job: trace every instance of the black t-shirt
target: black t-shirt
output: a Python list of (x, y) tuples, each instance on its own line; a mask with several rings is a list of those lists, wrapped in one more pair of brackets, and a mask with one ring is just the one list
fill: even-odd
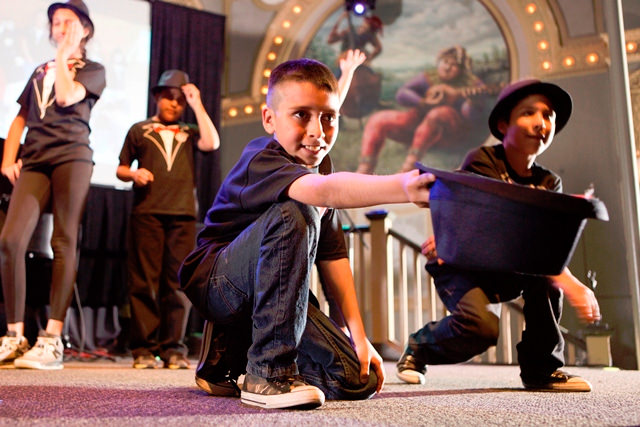
[(195, 217), (195, 183), (194, 148), (197, 143), (199, 134), (197, 126), (180, 123), (169, 125), (169, 134), (173, 133), (173, 140), (170, 154), (167, 150), (159, 132), (164, 125), (150, 118), (146, 120), (135, 124), (129, 129), (119, 157), (120, 165), (130, 166), (134, 160), (138, 160), (138, 168), (145, 168), (154, 174), (154, 180), (143, 187), (134, 186), (134, 214), (151, 214), (184, 215)]
[[(294, 158), (288, 154), (280, 144), (271, 137), (263, 137), (251, 141), (244, 150), (239, 160), (229, 173), (221, 186), (213, 204), (205, 217), (205, 227), (198, 236), (198, 248), (187, 257), (180, 271), (180, 280), (184, 287), (190, 280), (197, 269), (206, 275), (215, 263), (216, 254), (225, 247), (275, 203), (287, 200), (288, 187), (298, 178), (310, 173), (328, 174), (332, 172), (332, 163), (327, 155), (317, 169), (310, 169), (296, 163)], [(329, 208), (322, 218), (320, 238), (316, 256), (316, 260), (330, 260), (346, 258), (347, 254), (342, 227), (336, 211)], [(208, 280), (205, 276), (193, 280)]]
[(550, 190), (556, 192), (562, 192), (562, 183), (560, 177), (551, 171), (543, 167), (536, 163), (533, 164), (531, 169), (532, 175), (528, 177), (521, 177), (512, 169), (507, 160), (503, 144), (498, 144), (491, 146), (483, 146), (469, 152), (466, 156), (460, 168), (460, 169), (481, 175), (511, 183), (516, 183), (541, 189)]
[(86, 59), (73, 59), (68, 62), (68, 66), (75, 72), (74, 80), (85, 86), (86, 94), (84, 99), (68, 107), (59, 107), (55, 101), (55, 88), (52, 81), (55, 79), (54, 60), (38, 66), (32, 74), (18, 100), (19, 105), (28, 110), (26, 124), (28, 128), (21, 156), (24, 168), (58, 164), (74, 160), (92, 162), (92, 150), (89, 146), (89, 137), (90, 131), (89, 122), (91, 110), (103, 91), (106, 84), (104, 67), (100, 64)]

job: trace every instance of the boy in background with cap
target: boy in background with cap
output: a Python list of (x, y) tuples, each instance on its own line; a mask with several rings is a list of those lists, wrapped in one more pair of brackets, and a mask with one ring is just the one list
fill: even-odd
[[(133, 181), (134, 205), (130, 220), (128, 263), (128, 286), (132, 319), (130, 345), (134, 360), (133, 366), (138, 369), (166, 367), (173, 369), (188, 368), (187, 349), (183, 341), (191, 304), (179, 287), (177, 272), (182, 261), (194, 247), (196, 214), (194, 157), (196, 148), (202, 151), (210, 151), (219, 148), (219, 135), (202, 102), (198, 88), (190, 82), (187, 74), (179, 70), (167, 70), (161, 76), (156, 86), (152, 88), (157, 107), (156, 114), (144, 121), (134, 124), (129, 130), (119, 157), (120, 162), (115, 175), (124, 182)], [(197, 126), (179, 121), (187, 103), (195, 113)], [(134, 161), (138, 162), (137, 168), (132, 171), (131, 166)]]
[[(497, 342), (499, 331), (499, 303), (522, 296), (524, 300), (524, 316), (526, 327), (517, 348), (522, 381), (526, 389), (561, 391), (591, 391), (591, 386), (588, 381), (559, 370), (564, 364), (564, 340), (559, 325), (562, 309), (563, 292), (583, 322), (594, 322), (600, 319), (599, 307), (593, 292), (566, 269), (558, 276), (536, 276), (523, 274), (471, 271), (448, 265), (438, 258), (435, 241), (432, 235), (423, 245), (422, 251), (428, 257), (427, 270), (433, 278), (439, 295), (451, 314), (441, 320), (429, 323), (409, 337), (409, 342), (397, 365), (397, 376), (406, 383), (424, 384), (427, 364), (443, 364), (463, 362), (483, 352)], [(572, 102), (568, 92), (553, 84), (531, 79), (513, 83), (503, 89), (489, 117), (489, 126), (492, 133), (502, 144), (481, 147), (468, 153), (460, 169), (499, 180), (557, 192), (562, 192), (561, 180), (557, 175), (536, 163), (535, 159), (549, 147), (555, 134), (565, 126), (571, 114)]]

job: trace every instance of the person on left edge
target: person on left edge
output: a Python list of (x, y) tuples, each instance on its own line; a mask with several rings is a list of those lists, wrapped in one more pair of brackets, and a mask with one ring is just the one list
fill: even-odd
[[(71, 302), (76, 272), (76, 258), (78, 230), (88, 193), (93, 166), (92, 150), (89, 146), (89, 120), (92, 109), (106, 85), (104, 66), (86, 58), (85, 44), (93, 37), (94, 29), (87, 6), (80, 0), (52, 3), (48, 8), (49, 38), (57, 47), (55, 59), (38, 66), (33, 73), (18, 100), (20, 108), (10, 127), (4, 149), (1, 170), (14, 186), (6, 219), (0, 238), (1, 269), (8, 332), (0, 341), (0, 364), (13, 364), (19, 368), (48, 369), (62, 369), (64, 347), (60, 337), (67, 309)], [(29, 351), (29, 344), (24, 335), (24, 318), (26, 295), (25, 253), (41, 213), (50, 205), (54, 222), (51, 244), (54, 254), (50, 298), (51, 312), (44, 331), (40, 331), (36, 344)], [(20, 158), (16, 159), (24, 127), (28, 128)]]
[[(179, 287), (177, 272), (182, 261), (194, 247), (196, 216), (194, 150), (209, 151), (219, 148), (219, 135), (202, 102), (198, 88), (190, 82), (187, 74), (180, 70), (166, 70), (152, 91), (156, 101), (156, 115), (135, 124), (129, 130), (119, 157), (120, 161), (116, 174), (118, 178), (126, 182), (133, 181), (134, 205), (130, 220), (128, 261), (129, 293), (132, 315), (131, 346), (134, 359), (133, 366), (138, 369), (166, 367), (172, 369), (188, 369), (187, 348), (183, 342), (191, 305)], [(197, 126), (179, 121), (188, 103), (196, 116)], [(138, 163), (137, 169), (130, 169), (135, 159)]]

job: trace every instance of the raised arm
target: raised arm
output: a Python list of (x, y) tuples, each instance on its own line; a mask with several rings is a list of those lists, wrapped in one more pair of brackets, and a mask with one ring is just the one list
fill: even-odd
[(327, 43), (332, 44), (338, 41), (341, 41), (344, 35), (345, 31), (340, 31), (338, 30), (341, 23), (347, 16), (348, 12), (344, 11), (337, 19), (328, 36)]
[(74, 104), (84, 99), (86, 95), (86, 88), (80, 83), (74, 80), (74, 75), (71, 70), (67, 67), (67, 61), (70, 57), (78, 52), (81, 40), (84, 36), (85, 29), (81, 25), (80, 21), (72, 21), (69, 25), (69, 29), (65, 34), (64, 39), (59, 43), (56, 55), (56, 75), (54, 84), (56, 96), (56, 104), (62, 107), (66, 107)]
[(367, 59), (365, 53), (357, 49), (350, 49), (341, 57), (340, 62), (341, 75), (338, 82), (338, 86), (340, 97), (340, 106), (342, 105), (347, 95), (355, 70)]
[(190, 83), (182, 86), (182, 90), (185, 95), (187, 102), (195, 114), (200, 133), (200, 138), (197, 143), (198, 147), (201, 151), (210, 151), (218, 149), (220, 145), (220, 140), (219, 135), (201, 100), (199, 89), (194, 84)]

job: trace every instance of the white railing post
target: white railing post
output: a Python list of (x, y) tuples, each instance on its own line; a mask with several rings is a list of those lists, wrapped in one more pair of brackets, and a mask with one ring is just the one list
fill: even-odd
[(392, 266), (389, 262), (388, 251), (390, 240), (388, 233), (391, 226), (391, 222), (386, 211), (381, 210), (369, 212), (365, 215), (370, 221), (371, 254), (370, 263), (370, 283), (372, 319), (370, 334), (372, 344), (376, 347), (383, 357), (390, 340), (395, 334), (393, 307), (393, 271)]

